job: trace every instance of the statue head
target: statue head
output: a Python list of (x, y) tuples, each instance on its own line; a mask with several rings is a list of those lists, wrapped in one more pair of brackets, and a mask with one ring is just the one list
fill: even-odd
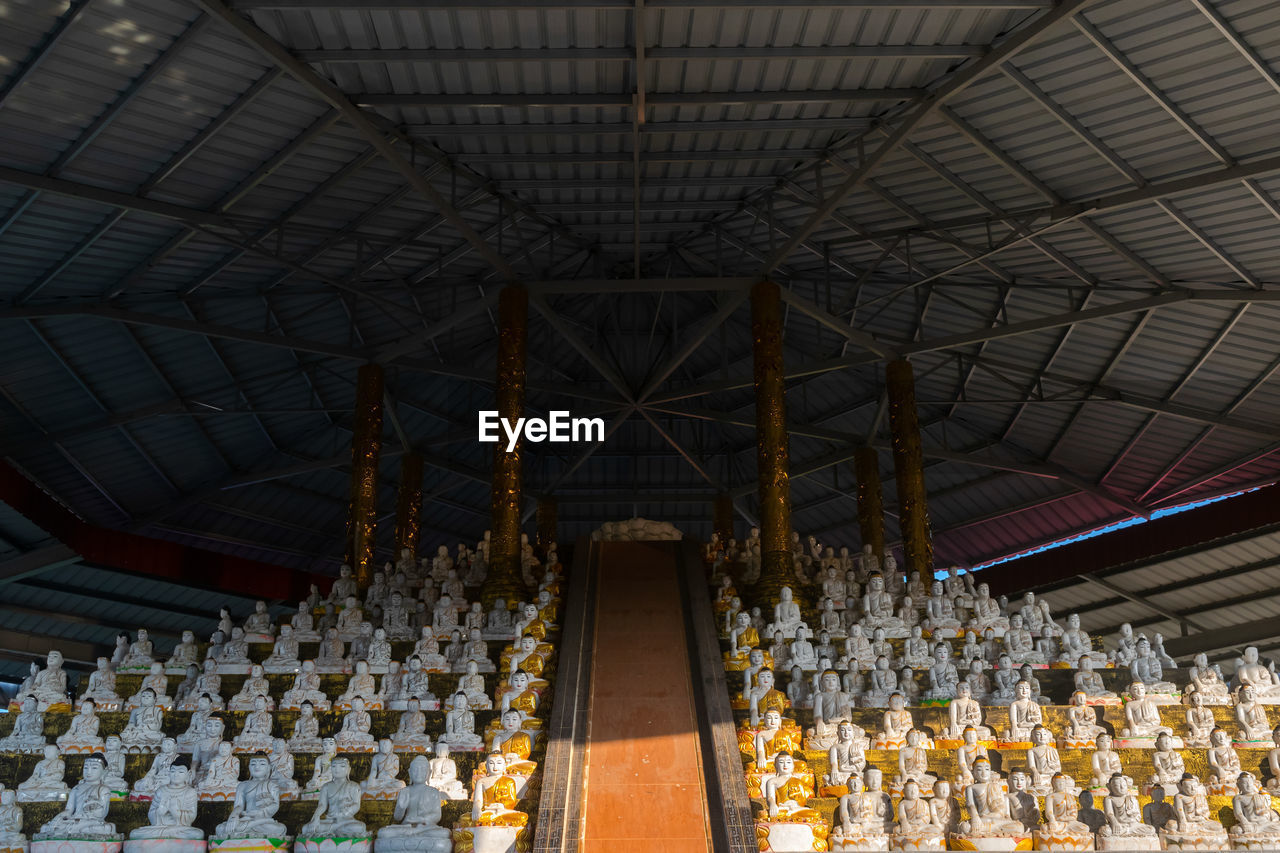
[(254, 698), (254, 711), (259, 712), (267, 710), (267, 698), (263, 695), (260, 694)]
[(990, 761), (984, 757), (980, 757), (973, 763), (971, 770), (975, 783), (984, 783), (988, 781), (991, 771)]
[(780, 712), (774, 708), (770, 708), (764, 715), (764, 729), (776, 730), (781, 728), (782, 720)]
[(1198, 780), (1192, 773), (1184, 773), (1178, 783), (1178, 788), (1181, 793), (1187, 796), (1191, 796), (1195, 794), (1198, 786)]
[(1016, 683), (1015, 688), (1015, 695), (1018, 700), (1028, 700), (1030, 697), (1032, 692), (1030, 683), (1024, 680)]
[(154, 690), (150, 688), (146, 688), (139, 692), (139, 701), (143, 707), (150, 707), (155, 705), (156, 697)]
[(1240, 690), (1240, 695), (1241, 703), (1253, 703), (1256, 699), (1256, 689), (1251, 685), (1245, 684)]
[(350, 775), (350, 764), (348, 759), (344, 757), (339, 757), (332, 760), (330, 764), (330, 769), (335, 781), (344, 781), (348, 779)]
[(863, 776), (863, 781), (867, 790), (872, 791), (880, 791), (882, 784), (882, 773), (879, 769), (872, 766), (868, 766), (864, 769)]
[(1130, 684), (1129, 691), (1134, 700), (1140, 700), (1144, 698), (1146, 693), (1146, 685), (1140, 681), (1134, 681)]
[(920, 743), (921, 732), (914, 728), (910, 728), (906, 734), (906, 742), (908, 747), (917, 748)]
[(466, 693), (461, 691), (454, 694), (453, 701), (453, 707), (455, 711), (465, 711), (470, 710)]
[(789, 586), (783, 586), (779, 593), (780, 600), (784, 602), (788, 602), (792, 600), (793, 593)]
[(322, 740), (322, 752), (327, 755), (331, 755), (336, 754), (336, 740), (332, 737), (324, 737)]
[(964, 700), (971, 698), (971, 685), (966, 681), (959, 681), (956, 686), (956, 693), (957, 699)]
[(1241, 794), (1248, 796), (1257, 793), (1257, 779), (1251, 772), (1243, 771), (1237, 778), (1237, 787)]
[(905, 704), (905, 700), (901, 693), (895, 692), (889, 698), (888, 707), (893, 711), (903, 711)]
[(95, 783), (100, 781), (105, 774), (107, 766), (105, 757), (101, 754), (97, 753), (93, 753), (85, 758), (82, 769), (82, 775), (84, 780)]
[(501, 715), (501, 724), (503, 729), (507, 731), (516, 731), (520, 729), (522, 718), (521, 711), (514, 709), (509, 709)]
[(529, 673), (523, 669), (519, 669), (512, 673), (510, 680), (510, 684), (514, 689), (522, 692), (528, 688), (530, 680)]
[(839, 676), (833, 671), (824, 671), (820, 678), (820, 689), (824, 692), (836, 692), (839, 688)]
[(1114, 796), (1124, 796), (1128, 793), (1129, 785), (1129, 779), (1123, 773), (1117, 772), (1112, 774), (1107, 785), (1109, 793)]
[(1036, 724), (1031, 731), (1031, 738), (1034, 745), (1039, 746), (1043, 746), (1049, 742), (1049, 732), (1042, 724)]
[(190, 769), (184, 761), (179, 760), (172, 763), (169, 768), (169, 781), (170, 785), (180, 787), (187, 787), (189, 781)]
[(752, 648), (748, 654), (748, 659), (750, 667), (761, 667), (764, 663), (764, 654), (762, 650), (758, 648)]
[(339, 571), (340, 578), (347, 579), (351, 577), (352, 569), (350, 565), (346, 564), (341, 564)]
[(975, 728), (971, 726), (966, 726), (962, 733), (962, 741), (967, 745), (972, 745), (977, 743), (977, 732)]
[(1212, 747), (1220, 747), (1228, 745), (1229, 741), (1229, 737), (1225, 731), (1218, 727), (1216, 727), (1211, 731), (1209, 740)]
[(490, 753), (486, 758), (485, 762), (486, 774), (490, 776), (500, 776), (505, 774), (506, 768), (506, 762), (502, 753), (496, 751)]
[(780, 775), (790, 775), (794, 769), (794, 758), (788, 751), (782, 751), (777, 754), (774, 759), (774, 768), (776, 773)]
[(772, 670), (768, 668), (764, 668), (757, 672), (756, 677), (757, 686), (763, 691), (767, 691), (773, 688), (775, 683), (774, 678), (774, 674)]
[(846, 720), (841, 720), (837, 725), (837, 740), (842, 743), (852, 742), (854, 731), (852, 723)]
[(1102, 751), (1106, 751), (1110, 750), (1112, 743), (1112, 736), (1105, 732), (1100, 732), (1095, 739), (1095, 744), (1096, 750)]
[(1012, 792), (1021, 792), (1026, 790), (1027, 786), (1027, 775), (1022, 769), (1018, 768), (1010, 772), (1009, 781), (1009, 787)]

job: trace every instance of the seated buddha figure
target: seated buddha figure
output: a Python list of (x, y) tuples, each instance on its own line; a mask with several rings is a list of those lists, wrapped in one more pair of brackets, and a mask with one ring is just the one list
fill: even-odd
[(1093, 650), (1093, 638), (1080, 627), (1080, 616), (1074, 613), (1067, 616), (1067, 626), (1059, 640), (1059, 661), (1071, 665), (1076, 665), (1080, 658), (1085, 655), (1096, 665), (1105, 665), (1106, 657), (1105, 652)]
[(1095, 748), (1090, 758), (1091, 768), (1091, 788), (1096, 789), (1107, 789), (1112, 776), (1122, 772), (1122, 766), (1120, 756), (1112, 747), (1113, 741), (1109, 733), (1102, 732), (1095, 738)]
[(884, 628), (887, 634), (899, 635), (905, 627), (895, 613), (895, 604), (893, 595), (886, 587), (883, 575), (875, 574), (869, 579), (862, 600), (863, 623), (873, 631), (877, 628)]
[(1051, 790), (1051, 781), (1055, 775), (1062, 773), (1062, 763), (1057, 748), (1053, 745), (1050, 731), (1040, 724), (1033, 728), (1031, 734), (1032, 748), (1027, 751), (1027, 762), (1030, 779), (1030, 791), (1038, 796), (1047, 796)]
[(828, 749), (835, 741), (838, 722), (852, 720), (853, 698), (841, 689), (839, 677), (835, 671), (829, 670), (823, 672), (819, 679), (819, 689), (813, 698), (813, 714), (814, 726), (810, 737), (811, 748)]
[(519, 711), (523, 723), (527, 724), (536, 715), (540, 700), (538, 693), (531, 687), (532, 681), (528, 674), (520, 669), (511, 674), (508, 684), (505, 689), (500, 684), (497, 707), (502, 713), (511, 710)]
[(907, 733), (914, 728), (914, 722), (910, 711), (906, 709), (904, 699), (901, 693), (895, 693), (890, 696), (888, 708), (882, 716), (882, 729), (876, 735), (872, 745), (872, 749), (899, 749), (906, 744)]
[(793, 756), (786, 752), (781, 752), (774, 758), (774, 774), (763, 781), (762, 792), (765, 800), (769, 820), (788, 820), (806, 822), (822, 821), (821, 814), (807, 806), (808, 800), (813, 796), (813, 792), (803, 780), (794, 773), (795, 765)]
[(1187, 733), (1184, 739), (1186, 746), (1194, 748), (1206, 748), (1209, 744), (1209, 737), (1216, 723), (1213, 711), (1205, 706), (1204, 695), (1192, 692), (1189, 696), (1189, 706), (1185, 715), (1187, 726)]
[(378, 710), (382, 708), (384, 698), (377, 690), (376, 680), (367, 661), (362, 660), (355, 663), (355, 670), (348, 682), (347, 688), (334, 702), (335, 709), (344, 710), (353, 707), (353, 700), (358, 697), (364, 699), (364, 707)]
[[(1117, 771), (1107, 782), (1108, 795), (1104, 798), (1105, 823), (1097, 832), (1100, 849), (1119, 850), (1142, 849), (1160, 849), (1156, 829), (1144, 823), (1137, 797), (1132, 792), (1130, 779)], [(1153, 843), (1157, 846), (1147, 846)]]
[(984, 725), (982, 708), (978, 701), (972, 698), (969, 682), (959, 682), (956, 687), (956, 697), (947, 705), (948, 725), (944, 732), (946, 738), (952, 740), (962, 740), (965, 728), (972, 728), (979, 740), (989, 740), (994, 737), (990, 728)]
[(1142, 682), (1146, 687), (1146, 693), (1175, 694), (1179, 692), (1177, 686), (1163, 678), (1163, 665), (1160, 659), (1153, 653), (1149, 640), (1144, 636), (1140, 636), (1136, 643), (1136, 653), (1129, 665), (1130, 672), (1134, 681)]
[(1240, 688), (1235, 709), (1235, 717), (1240, 726), (1236, 740), (1242, 745), (1262, 744), (1269, 745), (1271, 738), (1271, 728), (1266, 709), (1257, 699), (1256, 690), (1250, 685), (1245, 685)]
[(457, 749), (478, 750), (483, 748), (483, 740), (475, 731), (475, 714), (469, 707), (466, 695), (462, 693), (453, 695), (450, 710), (446, 713), (444, 731), (439, 740)]
[(65, 764), (57, 746), (50, 744), (44, 746), (42, 759), (35, 765), (30, 776), (17, 786), (17, 801), (22, 802), (54, 802), (65, 800), (68, 794), (68, 787), (64, 780)]
[(174, 699), (168, 695), (168, 677), (164, 670), (163, 664), (154, 661), (149, 671), (143, 678), (138, 691), (129, 698), (125, 705), (125, 710), (133, 710), (141, 705), (144, 692), (150, 690), (153, 695), (154, 703), (164, 709), (170, 709), (174, 707)]
[(745, 752), (748, 738), (750, 738), (750, 749), (754, 756), (754, 763), (748, 765), (748, 770), (761, 770), (771, 764), (775, 755), (782, 751), (794, 752), (800, 748), (799, 731), (791, 720), (785, 720), (777, 709), (770, 708), (764, 715), (761, 727), (753, 733), (749, 730), (739, 732), (739, 748)]
[(1193, 660), (1193, 664), (1188, 673), (1189, 681), (1183, 693), (1183, 703), (1191, 704), (1190, 697), (1195, 694), (1201, 694), (1203, 705), (1231, 705), (1230, 691), (1217, 665), (1210, 665), (1204, 653), (1198, 653)]
[(1171, 739), (1168, 734), (1162, 733), (1156, 738), (1156, 745), (1152, 755), (1153, 774), (1148, 785), (1152, 787), (1158, 786), (1166, 793), (1176, 790), (1185, 771), (1185, 764), (1180, 753), (1173, 749)]
[(907, 780), (914, 780), (921, 788), (930, 789), (938, 777), (928, 772), (928, 751), (922, 746), (924, 734), (921, 730), (913, 728), (907, 732), (905, 745), (898, 752), (898, 765), (899, 773), (896, 782), (899, 786)]
[(843, 721), (837, 725), (836, 741), (828, 751), (828, 771), (823, 777), (824, 784), (831, 786), (846, 785), (852, 776), (860, 775), (866, 767), (866, 750), (868, 742), (865, 732), (859, 727), (849, 721)]
[(288, 748), (290, 752), (297, 753), (320, 752), (323, 744), (319, 734), (319, 720), (315, 715), (315, 708), (310, 701), (305, 701), (300, 705), (299, 714), (288, 741)]
[(961, 629), (961, 622), (956, 618), (953, 600), (945, 594), (943, 582), (939, 581), (934, 581), (929, 596), (925, 601), (925, 618), (922, 624), (932, 632), (935, 637), (952, 635)]
[(961, 835), (978, 838), (996, 836), (1022, 836), (1028, 833), (1022, 823), (1013, 817), (1010, 798), (996, 773), (991, 768), (989, 760), (980, 758), (972, 766), (973, 782), (964, 789), (964, 802), (969, 818), (961, 822), (959, 829)]
[(1041, 707), (1031, 697), (1031, 687), (1029, 682), (1019, 681), (1015, 688), (1015, 699), (1009, 704), (1009, 727), (1005, 734), (1005, 741), (1012, 743), (1029, 742), (1032, 729), (1043, 723)]
[(1232, 796), (1237, 793), (1236, 782), (1241, 770), (1240, 758), (1232, 745), (1229, 737), (1223, 729), (1215, 728), (1210, 737), (1210, 747), (1206, 754), (1210, 770), (1210, 792), (1216, 795)]
[(724, 653), (726, 668), (740, 668), (739, 664), (744, 663), (750, 650), (760, 645), (759, 633), (751, 624), (751, 617), (749, 612), (743, 610), (736, 613), (734, 623), (729, 633), (729, 640), (730, 650)]
[(315, 661), (308, 660), (302, 663), (292, 685), (282, 696), (280, 706), (281, 710), (299, 710), (304, 703), (310, 703), (315, 709), (328, 710), (330, 704), (327, 696), (321, 688), (321, 677), (316, 670)]
[(27, 695), (22, 703), (9, 735), (0, 739), (0, 751), (31, 753), (42, 752), (46, 743), (43, 732), (44, 726), (44, 713), (39, 710), (39, 703), (34, 695)]
[(1229, 831), (1235, 849), (1280, 849), (1280, 814), (1275, 809), (1270, 795), (1259, 790), (1257, 780), (1252, 773), (1245, 772), (1240, 774), (1237, 781), (1238, 793), (1233, 797), (1232, 810), (1236, 822)]
[(980, 634), (989, 628), (993, 629), (998, 636), (1009, 628), (1009, 619), (1001, 614), (999, 603), (991, 598), (988, 583), (978, 584), (972, 607), (972, 614), (968, 627)]
[(957, 689), (959, 682), (959, 676), (955, 666), (950, 659), (950, 646), (944, 643), (936, 643), (933, 652), (933, 660), (928, 669), (929, 688), (924, 694), (924, 699), (939, 700), (952, 700), (957, 694)]
[[(841, 796), (834, 821), (835, 827), (831, 839), (840, 849), (846, 844), (870, 837), (884, 837), (886, 829), (886, 816), (883, 812), (883, 799), (876, 793), (865, 790), (862, 778), (858, 775), (852, 775), (848, 781), (848, 793)], [(914, 780), (909, 780), (907, 784), (914, 784)]]
[(1085, 655), (1079, 657), (1077, 661), (1077, 670), (1073, 677), (1075, 690), (1086, 694), (1090, 699), (1103, 700), (1118, 700), (1118, 696), (1113, 692), (1106, 689), (1101, 675), (1095, 671), (1092, 657)]
[(95, 713), (96, 707), (92, 699), (83, 699), (79, 705), (79, 713), (72, 717), (68, 730), (56, 739), (57, 749), (63, 753), (91, 753), (99, 751), (103, 748), (103, 741), (99, 734), (99, 720)]
[(766, 628), (766, 633), (770, 635), (777, 631), (781, 631), (785, 636), (793, 636), (796, 630), (802, 623), (803, 619), (799, 605), (793, 600), (792, 588), (783, 586), (779, 592), (779, 601), (775, 604), (773, 612), (773, 620)]
[[(516, 780), (508, 774), (505, 760), (502, 754), (495, 752), (485, 758), (484, 775), (475, 780), (469, 824), (477, 827), (486, 826), (525, 827), (528, 822), (528, 815), (515, 809), (518, 800)], [(458, 825), (467, 825), (465, 820)]]
[(486, 746), (488, 752), (499, 752), (503, 754), (508, 774), (520, 776), (531, 776), (537, 769), (537, 764), (529, 759), (534, 745), (532, 736), (521, 728), (523, 722), (518, 712), (510, 710), (501, 715), (501, 728), (492, 733)]
[(1097, 724), (1097, 717), (1094, 708), (1087, 704), (1088, 697), (1083, 691), (1077, 690), (1072, 694), (1067, 714), (1068, 718), (1068, 727), (1063, 736), (1063, 746), (1084, 748), (1093, 743), (1098, 734), (1105, 730)]
[(233, 740), (233, 751), (239, 753), (250, 753), (269, 752), (273, 749), (274, 741), (272, 734), (272, 716), (267, 707), (267, 697), (259, 695), (255, 700), (253, 710), (247, 714), (241, 731)]
[(398, 728), (390, 739), (396, 750), (400, 752), (428, 753), (432, 747), (431, 737), (426, 733), (426, 717), (421, 708), (419, 700), (412, 698), (407, 701), (407, 708), (399, 716)]
[(1267, 704), (1280, 704), (1280, 679), (1264, 665), (1259, 662), (1257, 648), (1250, 646), (1245, 649), (1241, 659), (1237, 664), (1235, 679), (1239, 686), (1248, 685), (1254, 688), (1258, 701)]
[(1177, 794), (1173, 797), (1174, 820), (1166, 826), (1163, 835), (1166, 845), (1171, 848), (1186, 842), (1198, 846), (1208, 843), (1213, 845), (1210, 849), (1225, 849), (1228, 835), (1221, 823), (1213, 819), (1204, 788), (1193, 774), (1182, 775), (1177, 787)]
[(1089, 843), (1093, 841), (1093, 834), (1088, 825), (1079, 820), (1080, 808), (1073, 778), (1060, 772), (1052, 777), (1050, 784), (1051, 791), (1044, 797), (1044, 827), (1036, 832), (1037, 843), (1043, 850), (1048, 848), (1045, 836), (1055, 839), (1068, 839), (1072, 846), (1067, 849), (1088, 849)]
[(261, 696), (266, 698), (268, 709), (272, 709), (274, 705), (270, 697), (270, 686), (261, 665), (253, 664), (249, 675), (242, 684), (240, 691), (228, 701), (227, 708), (231, 711), (247, 711), (252, 710), (257, 698)]
[(420, 639), (416, 643), (413, 655), (421, 660), (423, 670), (427, 672), (447, 673), (451, 672), (451, 665), (447, 658), (440, 651), (439, 643), (430, 626), (422, 626)]
[(291, 625), (281, 625), (279, 637), (274, 642), (272, 653), (263, 662), (264, 671), (270, 673), (290, 673), (297, 672), (301, 666), (299, 659), (299, 641), (295, 636)]
[[(1146, 694), (1146, 685), (1140, 681), (1134, 681), (1129, 688), (1130, 698), (1124, 708), (1126, 727), (1121, 731), (1124, 738), (1155, 738), (1161, 731), (1173, 735), (1172, 729), (1162, 723), (1158, 706)], [(1181, 745), (1181, 740), (1174, 740), (1177, 745)]]
[(963, 731), (961, 737), (961, 744), (956, 750), (957, 775), (955, 781), (959, 790), (974, 782), (972, 769), (975, 762), (981, 758), (985, 759), (989, 757), (987, 747), (978, 741), (978, 732), (972, 727), (966, 727)]
[(376, 748), (376, 742), (370, 734), (371, 718), (365, 707), (365, 702), (361, 696), (357, 695), (351, 698), (350, 710), (343, 718), (340, 731), (335, 735), (334, 739), (339, 752), (373, 752)]
[(758, 727), (761, 715), (770, 708), (775, 708), (781, 712), (785, 712), (789, 705), (786, 695), (775, 688), (774, 675), (772, 669), (762, 669), (756, 675), (756, 684), (744, 690), (744, 697), (746, 701), (749, 713), (749, 720), (751, 727)]
[(140, 704), (130, 712), (128, 723), (119, 736), (125, 750), (129, 752), (157, 752), (163, 739), (162, 729), (164, 709), (157, 704), (155, 694), (149, 687), (140, 692)]
[(1009, 619), (1010, 624), (1004, 636), (1005, 651), (1016, 664), (1028, 663), (1042, 664), (1046, 662), (1042, 654), (1035, 648), (1035, 638), (1030, 630), (1024, 626), (1021, 614), (1014, 614)]
[[(935, 845), (940, 841), (945, 845), (946, 827), (934, 823), (934, 811), (927, 800), (920, 797), (920, 785), (913, 779), (909, 779), (904, 783), (902, 796), (897, 807), (897, 819), (895, 827), (895, 849), (938, 849), (924, 846), (924, 839), (931, 839)], [(848, 831), (843, 834), (848, 838)]]

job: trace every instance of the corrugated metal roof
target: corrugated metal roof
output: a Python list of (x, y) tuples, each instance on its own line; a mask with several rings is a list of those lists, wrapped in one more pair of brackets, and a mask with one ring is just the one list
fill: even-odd
[[(896, 346), (921, 347), (915, 361), (940, 559), (969, 564), (1162, 505), (1277, 476), (1274, 424), (1280, 414), (1274, 303), (1196, 300), (1144, 309), (1136, 300), (1186, 287), (1208, 292), (1275, 287), (1280, 175), (1215, 179), (1214, 170), (1276, 154), (1268, 119), (1280, 106), (1280, 91), (1243, 53), (1280, 61), (1280, 23), (1269, 0), (1216, 2), (1233, 34), (1188, 4), (1110, 0), (1052, 28), (1005, 65), (993, 67), (915, 127), (819, 222), (812, 213), (921, 103), (1046, 9), (986, 7), (978, 0), (931, 6), (651, 5), (645, 13), (644, 74), (636, 75), (634, 10), (583, 6), (376, 8), (333, 0), (284, 4), (242, 0), (233, 7), (370, 110), (439, 194), (526, 280), (592, 279), (583, 292), (546, 295), (552, 310), (635, 391), (716, 309), (723, 294), (687, 291), (618, 293), (597, 280), (752, 274), (797, 231), (808, 237), (772, 272), (792, 292)], [(0, 296), (8, 333), (0, 342), (0, 421), (8, 455), (87, 519), (298, 566), (332, 563), (347, 497), (344, 465), (298, 471), (345, 455), (356, 368), (366, 355), (468, 309), (502, 281), (473, 246), (322, 100), (210, 15), (155, 0), (92, 3), (52, 41), (67, 3), (40, 0), (9, 9), (0, 48), (0, 167), (0, 247)], [(754, 513), (751, 387), (715, 391), (715, 383), (750, 377), (750, 324), (744, 306), (689, 355), (657, 392), (693, 387), (700, 393), (651, 410), (670, 441), (636, 414), (560, 483), (582, 448), (531, 447), (527, 487), (563, 493), (563, 535), (590, 532), (605, 515), (641, 512), (705, 534), (710, 508), (679, 497), (736, 488), (747, 516)], [(476, 538), (487, 525), (489, 449), (469, 440), (475, 410), (490, 401), (496, 313), (489, 308), (441, 333), (387, 371), (396, 418), (384, 437), (396, 452), (403, 434), (436, 454), (425, 515), (430, 543)], [(796, 528), (856, 544), (848, 453), (858, 443), (885, 438), (879, 361), (800, 310), (786, 311)], [(530, 409), (598, 410), (608, 419), (629, 402), (535, 310), (530, 331)], [(1156, 199), (1061, 214), (1046, 209), (1179, 178), (1193, 181)], [(633, 155), (639, 158), (641, 270), (633, 269)], [(382, 466), (389, 510), (399, 469), (395, 455)], [(72, 182), (59, 193), (32, 190), (37, 175)], [(896, 498), (887, 457), (882, 464), (890, 510)], [(192, 227), (194, 217), (213, 215), (230, 225)], [(113, 206), (97, 189), (137, 196)], [(1091, 320), (1071, 313), (1135, 307)], [(636, 116), (637, 75), (648, 106)], [(186, 208), (159, 216), (148, 202)]]

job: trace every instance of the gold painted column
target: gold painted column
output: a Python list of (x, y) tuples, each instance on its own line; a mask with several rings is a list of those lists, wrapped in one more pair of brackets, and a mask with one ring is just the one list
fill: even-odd
[(536, 546), (541, 557), (545, 557), (549, 547), (557, 541), (558, 525), (558, 504), (554, 497), (543, 497), (538, 500), (536, 512)]
[[(491, 538), (488, 575), (481, 595), (486, 608), (499, 598), (505, 599), (509, 607), (526, 595), (520, 568), (523, 441), (518, 442), (513, 451), (507, 453), (505, 441), (495, 442), (491, 495)], [(514, 422), (523, 415), (524, 404), (528, 309), (528, 292), (522, 287), (512, 285), (504, 288), (499, 297), (499, 329), (495, 397), (495, 407), (499, 416)]]
[(401, 461), (401, 473), (397, 504), (395, 535), (395, 559), (399, 560), (402, 549), (408, 549), (412, 557), (417, 558), (421, 525), (422, 501), (423, 459), (419, 453), (410, 451), (403, 454)]
[(757, 605), (766, 606), (773, 602), (782, 586), (792, 586), (795, 579), (790, 545), (791, 515), (789, 484), (789, 440), (786, 423), (785, 384), (782, 344), (782, 309), (779, 288), (774, 282), (762, 281), (753, 286), (751, 293), (754, 383), (756, 403), (757, 468), (760, 508), (761, 574), (753, 590)]
[(911, 364), (905, 360), (895, 360), (886, 365), (886, 381), (901, 530), (904, 545), (905, 565), (900, 567), (905, 572), (919, 571), (926, 582), (933, 574), (933, 550), (923, 467), (923, 455), (914, 387), (914, 374)]
[(378, 475), (383, 416), (384, 381), (382, 366), (369, 362), (358, 369), (352, 438), (351, 485), (348, 524), (346, 534), (346, 563), (351, 566), (361, 594), (371, 584), (374, 570), (373, 551), (376, 532)]
[(862, 546), (871, 545), (873, 552), (879, 561), (883, 563), (884, 551), (884, 521), (882, 492), (879, 469), (878, 452), (873, 447), (861, 447), (855, 453), (855, 471), (857, 487), (857, 514)]
[(713, 507), (713, 531), (718, 534), (721, 547), (727, 547), (729, 540), (734, 538), (734, 508), (732, 496), (726, 493), (721, 493), (716, 496)]

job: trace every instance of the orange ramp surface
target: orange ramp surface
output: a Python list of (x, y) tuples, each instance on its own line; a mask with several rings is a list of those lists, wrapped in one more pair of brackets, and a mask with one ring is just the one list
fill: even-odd
[(661, 850), (665, 853), (708, 853), (711, 843), (696, 714), (675, 543), (603, 543), (599, 563), (585, 765), (582, 851), (617, 853)]

